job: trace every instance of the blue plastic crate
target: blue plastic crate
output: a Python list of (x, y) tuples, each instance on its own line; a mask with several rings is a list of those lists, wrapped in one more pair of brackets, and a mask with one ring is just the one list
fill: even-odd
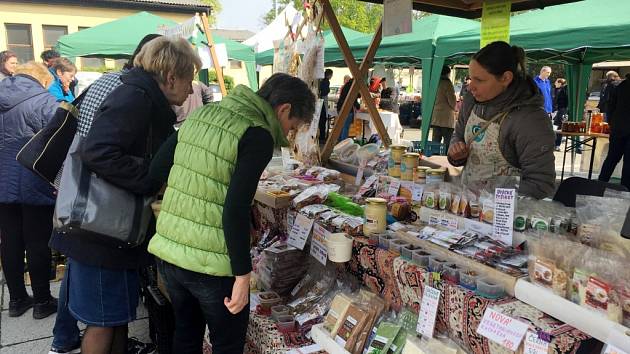
[(413, 141), (413, 148), (415, 152), (421, 153), (425, 156), (429, 157), (433, 155), (445, 155), (446, 153), (444, 144), (440, 143), (431, 142), (427, 142), (426, 150), (422, 148), (423, 145), (421, 141)]

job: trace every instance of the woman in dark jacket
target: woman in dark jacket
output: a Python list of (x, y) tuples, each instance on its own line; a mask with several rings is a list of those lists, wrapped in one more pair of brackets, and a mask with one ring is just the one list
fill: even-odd
[[(161, 37), (146, 43), (134, 61), (134, 68), (121, 76), (122, 84), (109, 94), (96, 113), (92, 126), (84, 142), (81, 158), (86, 167), (101, 178), (121, 188), (140, 195), (153, 195), (161, 188), (160, 183), (151, 179), (148, 174), (149, 156), (153, 154), (172, 132), (176, 117), (170, 105), (182, 105), (192, 90), (191, 85), (195, 70), (200, 68), (201, 62), (186, 40)], [(107, 350), (113, 353), (124, 353), (127, 339), (127, 324), (135, 319), (139, 296), (138, 269), (149, 264), (146, 243), (134, 248), (119, 247), (101, 239), (54, 234), (51, 243), (53, 248), (68, 256), (68, 307), (74, 318), (88, 325), (82, 343), (82, 352), (92, 353)], [(154, 226), (146, 233), (152, 236)]]
[[(566, 117), (568, 109), (568, 95), (566, 89), (567, 81), (562, 78), (557, 78), (554, 84), (554, 92), (553, 96), (554, 110), (556, 112), (553, 123), (557, 128), (557, 130), (561, 130), (562, 124)], [(562, 139), (562, 134), (556, 134), (555, 149), (556, 151), (560, 151), (560, 147)]]
[[(53, 116), (58, 105), (55, 99), (47, 90), (53, 79), (44, 65), (31, 62), (18, 67), (15, 75), (0, 81), (0, 228), (1, 240), (0, 247), (3, 269), (10, 294), (9, 317), (16, 317), (21, 315), (34, 305), (33, 317), (37, 319), (45, 318), (56, 311), (57, 303), (50, 293), (49, 280), (51, 265), (51, 254), (48, 243), (52, 229), (53, 208), (55, 201), (52, 187), (30, 171), (18, 164), (15, 157), (24, 144), (46, 125)], [(24, 262), (25, 252), (31, 280), (34, 299), (27, 294), (24, 281)]]

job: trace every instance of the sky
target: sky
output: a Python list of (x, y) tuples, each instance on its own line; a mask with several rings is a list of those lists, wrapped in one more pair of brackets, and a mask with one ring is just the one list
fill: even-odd
[(220, 0), (223, 8), (218, 17), (217, 28), (222, 29), (246, 29), (253, 32), (257, 32), (264, 28), (261, 18), (268, 10), (272, 8), (272, 0)]

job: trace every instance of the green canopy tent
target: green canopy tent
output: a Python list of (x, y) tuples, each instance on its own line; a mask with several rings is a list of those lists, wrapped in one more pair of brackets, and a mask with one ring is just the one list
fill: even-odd
[[(608, 0), (585, 0), (576, 3), (554, 6), (517, 15), (511, 18), (510, 43), (523, 47), (526, 51), (528, 59), (535, 61), (553, 62), (566, 64), (570, 103), (569, 112), (570, 118), (575, 120), (582, 116), (582, 112), (586, 98), (587, 85), (593, 63), (597, 61), (630, 59), (630, 37), (619, 34), (630, 33), (630, 17), (614, 16), (613, 14), (630, 14), (630, 1)], [(471, 30), (438, 39), (433, 66), (435, 70), (445, 63), (460, 63), (467, 62), (472, 54), (479, 50), (480, 37), (479, 30)], [(427, 137), (430, 124), (430, 119), (423, 119), (423, 141)], [(436, 87), (439, 77), (432, 77), (431, 88)], [(425, 115), (423, 104), (423, 117), (431, 117), (432, 110)]]
[[(332, 31), (328, 30), (323, 32), (325, 51), (325, 57), (324, 59), (326, 64), (333, 63), (337, 63), (341, 65), (344, 61), (340, 52), (334, 55), (331, 54), (331, 50), (338, 49), (338, 45)], [(274, 57), (274, 49), (270, 49), (256, 54), (256, 63), (259, 65), (272, 65)], [(347, 40), (350, 41), (361, 37), (365, 35), (365, 33), (359, 32), (348, 28), (342, 27), (342, 31)], [(330, 65), (334, 67), (338, 65)]]
[[(119, 59), (130, 57), (141, 39), (148, 34), (157, 33), (160, 28), (178, 25), (174, 21), (157, 16), (147, 12), (139, 12), (139, 13), (61, 37), (57, 44), (57, 49), (63, 57), (79, 57), (86, 56)], [(255, 66), (255, 55), (252, 49), (242, 44), (215, 35), (213, 39), (218, 44), (223, 42), (226, 46), (229, 59), (245, 61), (250, 86), (253, 90), (258, 88)], [(205, 35), (201, 34), (191, 41), (195, 44), (207, 43)]]

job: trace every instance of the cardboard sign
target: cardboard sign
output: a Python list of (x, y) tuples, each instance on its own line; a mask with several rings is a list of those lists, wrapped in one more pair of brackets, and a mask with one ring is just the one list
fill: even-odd
[(294, 222), (289, 235), (287, 243), (291, 246), (295, 247), (301, 250), (303, 250), (306, 243), (309, 235), (313, 226), (314, 220), (307, 217), (301, 214), (298, 214)]
[(389, 186), (388, 193), (388, 194), (392, 196), (397, 196), (400, 188), (401, 187), (401, 183), (400, 180), (396, 179), (393, 179)]
[(515, 351), (517, 350), (529, 326), (522, 322), (516, 320), (491, 308), (487, 308), (482, 320), (479, 325), (476, 333), (510, 350)]
[(481, 30), (480, 43), (480, 48), (484, 47), (488, 44), (497, 41), (504, 41), (509, 43), (511, 7), (511, 1), (484, 1), (482, 8)]
[(436, 319), (439, 303), (439, 299), (441, 294), (440, 290), (425, 285), (417, 326), (417, 333), (433, 338)]
[(389, 36), (410, 33), (412, 30), (412, 0), (383, 0), (383, 36)]
[(493, 238), (497, 240), (501, 241), (507, 245), (512, 245), (513, 241), (514, 213), (515, 207), (516, 193), (515, 189), (511, 189), (497, 188), (495, 191), (495, 205), (493, 221)]
[(310, 255), (312, 256), (319, 262), (325, 266), (328, 258), (327, 252), (327, 248), (325, 242), (331, 233), (320, 224), (316, 222), (313, 226), (313, 234), (310, 251)]
[(533, 331), (528, 331), (525, 337), (524, 350), (523, 354), (548, 354), (549, 342), (546, 341), (540, 338), (537, 333), (531, 332)]

